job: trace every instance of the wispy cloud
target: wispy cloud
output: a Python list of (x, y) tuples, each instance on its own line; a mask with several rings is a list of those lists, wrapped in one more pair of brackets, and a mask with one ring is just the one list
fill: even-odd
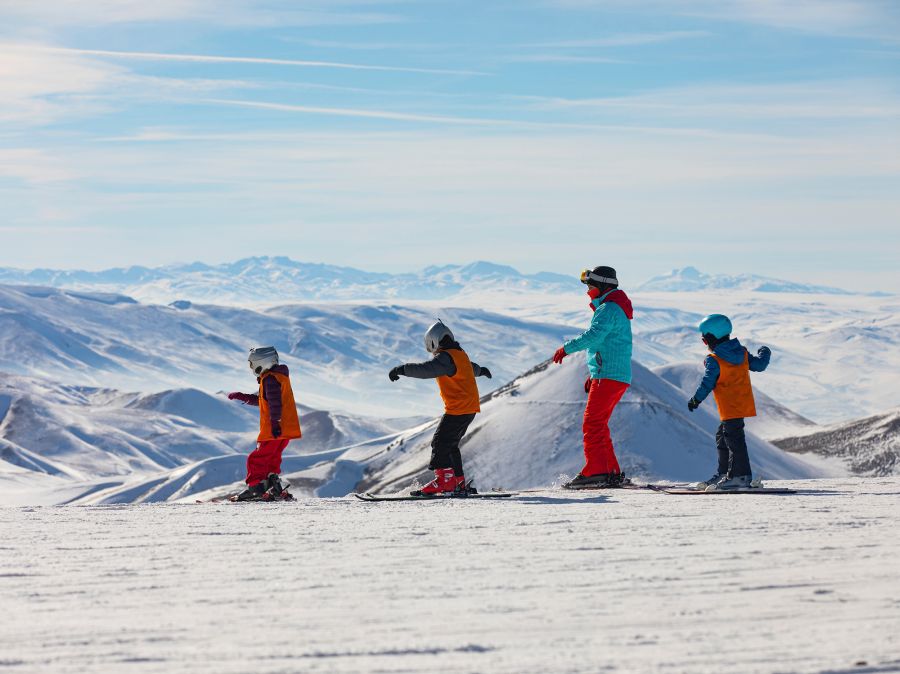
[(599, 64), (619, 64), (632, 63), (632, 61), (608, 57), (587, 55), (567, 54), (542, 53), (526, 54), (512, 55), (502, 59), (507, 62), (518, 63), (546, 63)]
[(696, 39), (710, 36), (711, 32), (698, 30), (689, 31), (672, 31), (649, 33), (634, 33), (618, 34), (597, 38), (532, 43), (521, 46), (544, 48), (606, 48), (640, 46), (690, 39)]
[(455, 125), (472, 126), (503, 126), (527, 124), (527, 122), (518, 122), (500, 119), (462, 117), (398, 112), (381, 110), (354, 108), (343, 108), (297, 105), (256, 101), (221, 99), (204, 99), (200, 102), (213, 104), (307, 114), (341, 117), (351, 117), (410, 122), (420, 122)]
[(237, 63), (263, 65), (340, 69), (366, 71), (377, 71), (451, 75), (483, 75), (487, 73), (465, 70), (434, 69), (414, 67), (377, 65), (326, 61), (212, 55), (119, 51), (92, 49), (80, 49), (60, 47), (40, 46), (32, 49), (54, 53), (101, 57), (123, 60), (139, 60), (223, 64), (232, 64)]
[(651, 12), (656, 16), (691, 16), (715, 20), (751, 23), (782, 29), (834, 35), (848, 35), (897, 41), (900, 30), (900, 5), (892, 0), (681, 0), (674, 2), (667, 0), (546, 0), (547, 4), (560, 8), (578, 10), (602, 9)]
[[(15, 21), (44, 26), (100, 26), (117, 24), (195, 22), (210, 26), (254, 28), (297, 26), (358, 25), (393, 23), (405, 21), (404, 17), (396, 12), (368, 11), (374, 3), (363, 0), (305, 0), (301, 3), (291, 0), (151, 0), (0, 0), (0, 15), (7, 23)], [(397, 1), (388, 4), (403, 4)]]

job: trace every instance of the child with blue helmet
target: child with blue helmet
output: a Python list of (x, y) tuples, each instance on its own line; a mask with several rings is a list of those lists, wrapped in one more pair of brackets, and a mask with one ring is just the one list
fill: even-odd
[(757, 416), (749, 372), (762, 372), (768, 367), (772, 351), (766, 346), (761, 346), (756, 356), (752, 355), (738, 340), (730, 338), (733, 327), (729, 318), (721, 314), (713, 314), (706, 317), (699, 325), (699, 331), (710, 352), (705, 361), (705, 374), (697, 390), (688, 403), (688, 408), (692, 413), (712, 391), (722, 421), (715, 436), (718, 453), (718, 467), (715, 476), (697, 486), (708, 490), (750, 488), (752, 476), (744, 429), (744, 418)]

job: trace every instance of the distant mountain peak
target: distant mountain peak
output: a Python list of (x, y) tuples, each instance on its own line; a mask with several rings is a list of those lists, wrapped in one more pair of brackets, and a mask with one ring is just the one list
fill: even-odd
[(711, 290), (741, 290), (757, 292), (783, 292), (790, 293), (846, 295), (855, 294), (843, 289), (800, 283), (750, 274), (726, 275), (707, 274), (692, 266), (686, 266), (652, 278), (639, 286), (636, 290), (646, 292), (677, 292)]

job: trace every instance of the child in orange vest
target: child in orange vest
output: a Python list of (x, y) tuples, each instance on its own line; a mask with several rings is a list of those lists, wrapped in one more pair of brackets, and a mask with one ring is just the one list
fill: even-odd
[(692, 413), (709, 394), (713, 393), (719, 411), (721, 422), (716, 437), (718, 456), (718, 472), (707, 481), (698, 484), (698, 488), (713, 489), (738, 489), (751, 487), (752, 475), (744, 430), (744, 418), (757, 416), (749, 372), (762, 372), (769, 366), (771, 350), (765, 345), (758, 350), (758, 356), (754, 356), (735, 339), (731, 339), (732, 323), (725, 315), (713, 314), (705, 318), (698, 327), (703, 341), (712, 353), (705, 359), (705, 375), (695, 394), (688, 403), (688, 408)]
[(459, 445), (469, 426), (480, 409), (480, 398), (475, 378), (479, 376), (493, 377), (488, 369), (470, 361), (466, 353), (455, 340), (451, 332), (442, 322), (438, 321), (425, 334), (425, 349), (434, 355), (432, 360), (421, 363), (409, 363), (395, 367), (389, 373), (390, 381), (397, 381), (401, 375), (421, 379), (436, 378), (445, 407), (445, 413), (439, 423), (432, 440), (432, 453), (429, 467), (435, 472), (434, 480), (418, 491), (413, 491), (412, 495), (433, 495), (450, 492), (461, 492), (467, 489)]
[(293, 500), (279, 479), (282, 454), (291, 439), (301, 438), (301, 431), (287, 366), (280, 364), (275, 346), (250, 349), (249, 364), (252, 372), (256, 375), (259, 386), (259, 394), (249, 394), (234, 392), (228, 394), (228, 400), (238, 400), (260, 408), (260, 428), (257, 447), (247, 456), (247, 488), (234, 499), (239, 501), (258, 500)]

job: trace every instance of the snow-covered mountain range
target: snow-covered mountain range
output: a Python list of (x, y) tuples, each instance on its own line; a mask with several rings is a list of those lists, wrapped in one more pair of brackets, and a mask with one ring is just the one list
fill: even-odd
[(469, 293), (508, 291), (531, 291), (560, 292), (579, 288), (577, 277), (548, 273), (524, 274), (511, 267), (482, 261), (466, 265), (431, 266), (416, 272), (395, 274), (370, 272), (348, 267), (299, 262), (286, 257), (255, 257), (217, 265), (209, 265), (198, 262), (152, 268), (144, 267), (115, 268), (101, 271), (57, 270), (44, 269), (30, 270), (0, 268), (0, 283), (34, 285), (85, 291), (125, 294), (144, 302), (164, 304), (179, 300), (207, 303), (255, 306), (314, 300), (438, 300)]
[[(212, 265), (199, 262), (153, 267), (136, 266), (95, 271), (76, 270), (0, 268), (0, 284), (30, 285), (126, 295), (146, 303), (167, 304), (179, 300), (255, 307), (303, 301), (438, 300), (495, 295), (577, 292), (581, 287), (575, 270), (570, 274), (547, 272), (525, 274), (509, 266), (480, 261), (465, 265), (430, 266), (415, 272), (391, 274), (366, 271), (348, 267), (296, 261), (284, 256), (246, 258), (234, 262)], [(654, 277), (640, 285), (623, 270), (619, 271), (622, 283), (640, 292), (676, 292), (710, 290), (729, 290), (813, 294), (852, 294), (845, 290), (753, 275), (716, 275), (704, 273), (691, 266)]]

